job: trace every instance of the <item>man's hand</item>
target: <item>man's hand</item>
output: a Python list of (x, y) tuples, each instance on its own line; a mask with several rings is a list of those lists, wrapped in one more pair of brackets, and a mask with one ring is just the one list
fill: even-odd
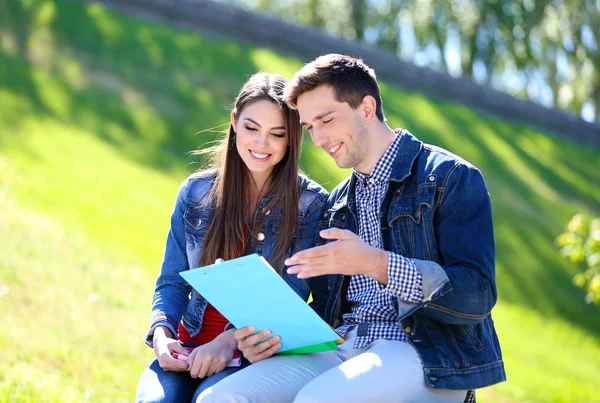
[(178, 353), (186, 355), (188, 354), (187, 350), (181, 346), (177, 340), (173, 339), (170, 330), (162, 326), (160, 326), (155, 329), (153, 339), (153, 348), (157, 359), (161, 368), (166, 371), (182, 372), (187, 370), (187, 365), (185, 361), (178, 360), (172, 357), (171, 353)]
[(298, 278), (306, 278), (329, 274), (341, 274), (348, 275), (365, 274), (385, 285), (388, 281), (387, 269), (388, 265), (388, 255), (386, 251), (370, 246), (351, 231), (332, 228), (320, 232), (320, 236), (325, 239), (333, 239), (338, 241), (298, 252), (284, 262), (288, 266), (294, 266), (288, 268), (287, 272), (291, 274), (298, 274)]
[[(282, 346), (279, 336), (268, 337), (271, 335), (270, 330), (264, 330), (255, 334), (252, 334), (257, 330), (253, 327), (249, 326), (238, 330), (235, 332), (234, 336), (238, 343), (238, 348), (251, 363), (255, 363), (271, 356), (277, 352)], [(267, 340), (260, 342), (263, 339), (268, 338)]]
[(234, 330), (232, 329), (223, 333), (212, 341), (196, 348), (190, 354), (187, 360), (191, 378), (204, 378), (224, 370), (233, 357), (234, 351), (236, 348), (236, 341), (233, 337)]

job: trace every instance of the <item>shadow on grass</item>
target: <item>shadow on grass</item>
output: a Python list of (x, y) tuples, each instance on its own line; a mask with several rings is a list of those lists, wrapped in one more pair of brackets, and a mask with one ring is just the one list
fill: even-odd
[[(187, 152), (216, 138), (214, 131), (195, 135), (199, 131), (227, 123), (229, 106), (246, 77), (259, 69), (249, 46), (225, 40), (205, 39), (195, 33), (135, 20), (111, 12), (96, 4), (69, 3), (56, 0), (26, 2), (10, 2), (0, 17), (1, 30), (14, 36), (14, 49), (0, 51), (0, 83), (3, 89), (28, 99), (36, 116), (54, 118), (94, 134), (137, 163), (165, 172), (179, 171), (188, 159)], [(600, 182), (600, 168), (597, 155), (580, 147), (490, 118), (476, 115), (463, 107), (441, 102), (433, 103), (419, 96), (396, 92), (383, 85), (384, 108), (390, 121), (399, 122), (423, 140), (452, 150), (476, 164), (484, 173), (493, 199), (496, 230), (499, 288), (500, 296), (510, 302), (526, 305), (549, 315), (555, 314), (598, 335), (600, 330), (597, 308), (584, 305), (582, 292), (571, 285), (569, 268), (554, 248), (553, 241), (572, 214), (583, 207), (599, 213), (600, 195), (592, 184)], [(337, 170), (329, 157), (313, 146), (306, 136), (301, 162), (310, 175), (331, 190), (349, 171)]]
[(0, 55), (3, 88), (27, 98), (35, 109), (32, 113), (40, 117), (49, 116), (93, 133), (138, 163), (167, 172), (186, 164), (187, 152), (215, 139), (215, 131), (196, 133), (228, 122), (230, 104), (246, 78), (257, 70), (249, 46), (223, 40), (205, 40), (193, 32), (177, 31), (167, 27), (130, 19), (111, 12), (96, 4), (67, 3), (59, 1), (39, 1), (29, 3), (9, 2), (7, 12), (1, 20), (3, 30), (14, 33), (15, 51), (1, 50)]

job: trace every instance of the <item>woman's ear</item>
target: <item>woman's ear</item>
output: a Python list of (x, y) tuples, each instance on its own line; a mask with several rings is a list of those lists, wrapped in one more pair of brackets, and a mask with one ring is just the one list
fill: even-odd
[(235, 117), (234, 111), (231, 111), (230, 116), (230, 124), (235, 134), (236, 130), (236, 127), (237, 123)]

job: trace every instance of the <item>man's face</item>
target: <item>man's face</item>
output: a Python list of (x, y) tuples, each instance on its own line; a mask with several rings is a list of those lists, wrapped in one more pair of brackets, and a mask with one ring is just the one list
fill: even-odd
[(360, 106), (354, 111), (347, 102), (338, 102), (335, 98), (335, 94), (333, 88), (329, 86), (320, 86), (313, 90), (302, 94), (298, 97), (297, 106), (302, 124), (309, 130), (313, 143), (327, 152), (335, 161), (340, 168), (349, 168), (359, 166), (368, 153), (367, 130), (362, 118)]

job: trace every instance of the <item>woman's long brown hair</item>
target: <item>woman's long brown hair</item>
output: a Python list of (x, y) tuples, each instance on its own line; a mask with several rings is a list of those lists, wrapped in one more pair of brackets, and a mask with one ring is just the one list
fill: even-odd
[[(259, 211), (249, 211), (250, 206), (254, 210), (253, 193), (254, 183), (251, 175), (236, 148), (234, 127), (230, 124), (226, 137), (215, 147), (211, 149), (212, 168), (216, 171), (209, 200), (212, 208), (212, 216), (203, 241), (203, 250), (200, 257), (199, 266), (212, 265), (218, 257), (227, 260), (239, 257), (240, 245), (246, 245), (244, 254), (250, 253), (246, 235), (256, 238), (266, 214), (275, 204), (280, 207), (283, 215), (279, 233), (275, 236), (273, 248), (268, 260), (271, 264), (281, 274), (283, 270), (282, 258), (298, 231), (298, 206), (299, 194), (297, 182), (298, 164), (302, 133), (298, 112), (289, 108), (283, 99), (283, 91), (287, 80), (276, 74), (260, 73), (252, 75), (241, 89), (235, 101), (233, 110), (236, 121), (244, 108), (257, 101), (265, 100), (278, 105), (283, 116), (289, 143), (285, 156), (274, 168), (267, 183), (266, 197), (270, 197), (268, 205)], [(250, 234), (244, 234), (244, 224), (250, 225)]]

